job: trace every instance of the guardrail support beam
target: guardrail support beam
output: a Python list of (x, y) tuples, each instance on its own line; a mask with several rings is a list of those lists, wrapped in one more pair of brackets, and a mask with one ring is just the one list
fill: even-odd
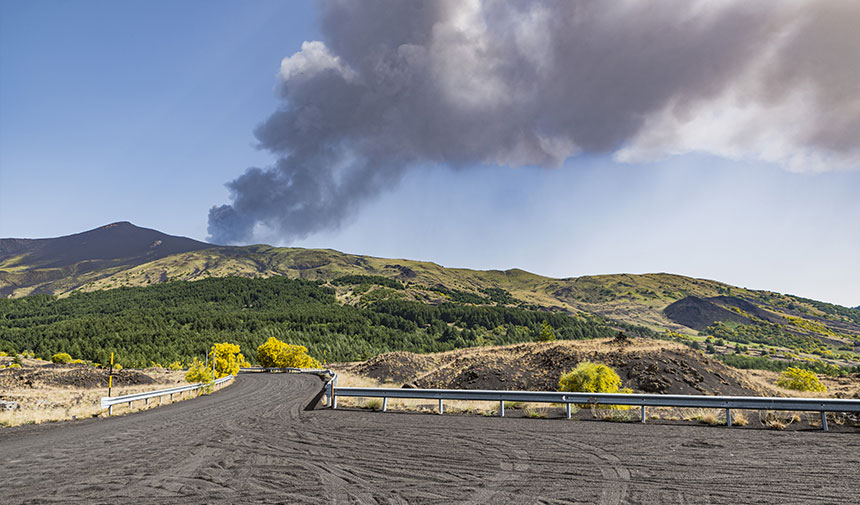
[(388, 399), (389, 398), (385, 397), (383, 398), (382, 411), (385, 412), (387, 411)]
[(821, 411), (821, 417), (822, 427), (823, 431), (828, 431), (828, 428), (826, 416), (826, 411)]
[(727, 408), (726, 411), (726, 423), (728, 427), (731, 427), (732, 426), (732, 422), (731, 409)]
[(645, 423), (646, 421), (646, 407), (647, 406), (643, 405), (641, 407), (640, 419), (641, 417), (641, 423)]
[(500, 401), (499, 404), (500, 404), (499, 409), (499, 413), (500, 417), (504, 417), (505, 413), (505, 406), (504, 401)]
[(438, 401), (438, 407), (439, 413), (440, 415), (444, 413), (443, 401), (444, 400), (440, 398)]
[(568, 401), (568, 403), (566, 403), (566, 417), (567, 419), (571, 419), (571, 405)]

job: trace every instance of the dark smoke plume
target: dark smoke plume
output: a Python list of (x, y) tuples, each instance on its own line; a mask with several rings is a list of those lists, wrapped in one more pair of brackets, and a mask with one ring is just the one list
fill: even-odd
[(308, 42), (281, 63), (278, 92), (284, 104), (254, 131), (260, 146), (279, 157), (271, 168), (251, 168), (228, 185), (233, 203), (209, 210), (209, 238), (216, 243), (242, 243), (266, 235), (287, 243), (321, 230), (336, 228), (368, 199), (396, 185), (407, 168), (434, 163), (463, 168), (478, 164), (555, 167), (578, 153), (611, 153), (620, 161), (639, 161), (692, 151), (779, 163), (794, 171), (856, 169), (860, 160), (860, 2), (835, 1), (637, 2), (575, 1), (509, 2), (344, 0), (321, 2), (323, 41)]

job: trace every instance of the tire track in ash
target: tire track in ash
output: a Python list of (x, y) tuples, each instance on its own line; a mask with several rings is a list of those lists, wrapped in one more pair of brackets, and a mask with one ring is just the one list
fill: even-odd
[[(485, 418), (481, 417), (347, 411), (339, 411), (334, 414), (340, 418), (347, 417), (351, 426), (340, 427), (333, 436), (338, 445), (348, 446), (360, 437), (363, 446), (369, 447), (362, 458), (372, 463), (353, 461), (350, 454), (337, 454), (334, 465), (360, 469), (362, 481), (384, 482), (390, 491), (413, 502), (421, 499), (465, 503), (571, 503), (570, 489), (579, 483), (587, 483), (590, 489), (578, 494), (588, 503), (619, 503), (623, 497), (624, 487), (617, 482), (629, 475), (612, 456), (591, 445), (583, 443), (567, 443), (561, 457), (548, 463), (547, 455), (557, 451), (565, 442), (556, 436), (535, 436), (526, 430), (527, 438), (516, 435), (523, 427), (534, 426), (538, 420)], [(437, 452), (431, 444), (421, 445), (422, 439), (431, 439), (443, 449)], [(384, 429), (387, 422), (393, 422), (400, 427), (395, 433)], [(423, 481), (414, 477), (425, 470)], [(572, 454), (577, 459), (573, 463), (567, 460)], [(427, 473), (434, 475), (433, 480), (426, 477)]]
[(853, 434), (786, 433), (718, 428), (626, 424), (548, 419), (527, 419), (347, 410), (303, 410), (322, 385), (317, 377), (268, 374), (240, 376), (233, 385), (209, 396), (114, 419), (0, 430), (0, 487), (15, 490), (2, 498), (11, 503), (268, 503), (572, 503), (736, 503), (738, 495), (762, 503), (838, 502), (860, 493), (860, 484), (845, 473), (860, 467), (860, 437)]

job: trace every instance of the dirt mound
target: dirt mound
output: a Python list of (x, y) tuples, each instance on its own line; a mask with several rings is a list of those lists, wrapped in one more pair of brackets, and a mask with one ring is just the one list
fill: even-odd
[(400, 352), (381, 355), (367, 362), (352, 365), (348, 371), (383, 381), (389, 381), (427, 388), (526, 390), (557, 390), (559, 377), (585, 360), (607, 364), (618, 372), (626, 386), (638, 392), (667, 394), (754, 395), (763, 393), (760, 386), (745, 379), (741, 373), (703, 355), (673, 343), (633, 339), (622, 348), (611, 340), (597, 341), (567, 341), (544, 344), (522, 344), (504, 347), (467, 349), (426, 356)]
[(752, 321), (739, 314), (726, 309), (710, 301), (696, 297), (691, 296), (672, 303), (663, 310), (665, 316), (674, 322), (700, 331), (717, 321), (731, 321), (743, 324), (748, 324)]
[(385, 382), (386, 381), (405, 383), (436, 366), (436, 359), (431, 355), (422, 355), (405, 352), (393, 352), (376, 356), (365, 362), (358, 363), (352, 371), (357, 374)]
[[(29, 367), (14, 369), (8, 369), (0, 371), (0, 387), (16, 387), (25, 386), (34, 387), (38, 385), (47, 386), (70, 386), (78, 388), (106, 388), (108, 384), (108, 374), (107, 370), (89, 367), (64, 368), (60, 369), (53, 366), (44, 366), (35, 368)], [(122, 370), (114, 373), (113, 386), (143, 385), (156, 383), (157, 381), (145, 373), (134, 370)]]

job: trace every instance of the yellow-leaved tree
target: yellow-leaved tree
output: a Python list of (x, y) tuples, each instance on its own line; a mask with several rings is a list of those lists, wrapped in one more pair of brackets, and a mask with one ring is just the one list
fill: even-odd
[(216, 343), (209, 355), (211, 362), (214, 362), (215, 378), (220, 378), (229, 375), (236, 375), (241, 367), (248, 367), (250, 365), (240, 351), (240, 347), (235, 344), (225, 342), (223, 343)]
[(270, 337), (266, 342), (258, 347), (257, 352), (257, 359), (260, 365), (264, 367), (275, 368), (285, 368), (289, 367), (302, 368), (317, 368), (321, 366), (319, 362), (307, 354), (307, 348), (303, 346), (288, 344), (279, 340), (274, 337)]
[(193, 383), (198, 383), (202, 382), (205, 383), (213, 380), (212, 375), (211, 366), (209, 366), (195, 357), (189, 367), (186, 373), (186, 381)]

